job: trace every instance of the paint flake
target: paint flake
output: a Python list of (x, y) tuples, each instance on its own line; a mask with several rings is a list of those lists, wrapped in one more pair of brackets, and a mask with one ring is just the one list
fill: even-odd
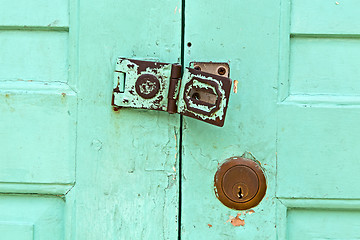
[(238, 213), (236, 217), (231, 216), (230, 214), (229, 218), (230, 219), (225, 222), (230, 222), (232, 225), (237, 227), (240, 226), (244, 226), (245, 224), (245, 220), (243, 220), (239, 218), (242, 214), (243, 213)]
[(250, 215), (256, 212), (253, 210), (249, 210), (245, 212)]
[(236, 93), (237, 93), (238, 87), (237, 89), (238, 81), (236, 80), (234, 80), (234, 85), (233, 92)]

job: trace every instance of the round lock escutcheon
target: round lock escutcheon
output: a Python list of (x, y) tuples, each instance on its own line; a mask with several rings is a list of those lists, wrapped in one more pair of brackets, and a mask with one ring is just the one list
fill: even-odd
[(227, 207), (238, 210), (244, 210), (249, 209), (258, 205), (265, 195), (267, 186), (265, 176), (260, 166), (253, 160), (240, 157), (233, 157), (226, 160), (219, 168), (215, 175), (215, 192), (218, 199)]
[(160, 83), (156, 76), (152, 74), (143, 74), (139, 76), (135, 84), (135, 89), (138, 95), (145, 99), (150, 99), (156, 96), (160, 89)]

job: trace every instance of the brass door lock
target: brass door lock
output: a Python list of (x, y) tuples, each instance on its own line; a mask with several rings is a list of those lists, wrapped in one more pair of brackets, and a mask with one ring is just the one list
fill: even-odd
[[(196, 66), (198, 70), (194, 68), (185, 68), (183, 75), (181, 65), (148, 61), (137, 60), (122, 58), (118, 58), (116, 65), (114, 77), (114, 84), (112, 104), (115, 108), (127, 107), (166, 111), (170, 113), (177, 113), (207, 122), (217, 126), (223, 126), (226, 114), (232, 82), (228, 77), (229, 71), (229, 66), (225, 63), (190, 63)], [(209, 72), (201, 71), (208, 68)], [(216, 72), (213, 71), (216, 67)]]
[(249, 209), (258, 205), (265, 195), (267, 186), (265, 176), (260, 166), (253, 160), (240, 157), (231, 157), (221, 165), (215, 175), (214, 182), (215, 180), (215, 193), (218, 199), (227, 207), (238, 210), (244, 210)]

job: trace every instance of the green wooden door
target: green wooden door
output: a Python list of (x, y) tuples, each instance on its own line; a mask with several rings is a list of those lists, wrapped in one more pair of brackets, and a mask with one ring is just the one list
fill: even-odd
[(181, 54), (181, 1), (76, 1), (60, 0), (50, 1), (6, 0), (1, 2), (0, 33), (0, 131), (1, 142), (0, 153), (0, 240), (52, 239), (176, 239), (178, 235), (178, 175), (179, 116), (163, 112), (127, 109), (116, 112), (111, 107), (114, 68), (117, 56), (122, 56), (174, 62), (179, 62)]
[[(185, 48), (185, 63), (192, 61), (230, 61), (230, 77), (239, 81), (237, 94), (231, 94), (225, 128), (216, 128), (188, 118), (184, 118), (182, 136), (182, 223), (182, 239), (358, 239), (360, 235), (359, 218), (359, 161), (360, 112), (359, 108), (360, 78), (360, 43), (358, 38), (360, 33), (359, 1), (349, 0), (338, 1), (322, 0), (236, 1), (214, 2), (200, 1), (185, 1), (185, 44), (191, 41), (191, 47)], [(221, 204), (214, 195), (213, 179), (219, 163), (232, 156), (244, 156), (258, 160), (264, 168), (268, 185), (267, 194), (259, 205), (248, 212), (231, 210)]]
[[(358, 191), (360, 117), (359, 106), (359, 48), (360, 20), (358, 16), (359, 3), (355, 0), (311, 0), (241, 1), (133, 1), (31, 0), (3, 0), (0, 21), (0, 220), (0, 239), (238, 239), (357, 239), (360, 235), (358, 223), (360, 205)], [(118, 56), (188, 65), (190, 61), (217, 61), (230, 63), (230, 77), (238, 82), (238, 92), (231, 94), (225, 127), (221, 128), (196, 120), (163, 112), (123, 108), (113, 112), (111, 102), (115, 61)], [(250, 211), (234, 211), (222, 205), (215, 196), (213, 179), (219, 164), (231, 156), (243, 156), (259, 161), (264, 169), (268, 186), (267, 194), (261, 203)]]

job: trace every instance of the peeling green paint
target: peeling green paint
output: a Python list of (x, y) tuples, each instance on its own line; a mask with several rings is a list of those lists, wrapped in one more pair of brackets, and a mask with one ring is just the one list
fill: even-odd
[[(115, 71), (117, 71), (125, 73), (125, 89), (123, 93), (114, 91), (114, 100), (113, 104), (122, 107), (142, 108), (147, 109), (154, 109), (158, 108), (164, 111), (168, 110), (167, 109), (168, 99), (168, 93), (170, 82), (172, 64), (167, 64), (155, 69), (149, 67), (144, 71), (139, 71), (139, 66), (133, 62), (127, 59), (122, 58), (118, 58), (116, 64)], [(135, 88), (135, 84), (137, 80), (142, 74), (151, 74), (157, 77), (160, 83), (160, 88), (156, 96), (150, 99), (146, 99), (141, 97), (136, 93)], [(114, 77), (114, 90), (119, 86), (119, 82), (117, 77)], [(118, 76), (117, 72), (114, 72), (115, 76)]]
[[(179, 95), (178, 112), (181, 113), (188, 111), (192, 113), (203, 120), (208, 119), (214, 120), (218, 118), (223, 120), (225, 107), (227, 106), (227, 101), (225, 91), (220, 87), (224, 84), (220, 81), (211, 77), (207, 77), (200, 74), (193, 75), (187, 68), (184, 73), (182, 78), (180, 91)], [(219, 98), (220, 96), (220, 101), (219, 106), (213, 105), (214, 106), (209, 106), (202, 104), (198, 104), (193, 101), (190, 95), (190, 90), (191, 92), (192, 87), (197, 87), (201, 89), (211, 89)], [(199, 109), (210, 114), (211, 115), (205, 115), (195, 111), (189, 110), (189, 106), (193, 108), (195, 109)], [(218, 85), (221, 86), (216, 88), (209, 84), (196, 80), (197, 78), (204, 80), (208, 82), (213, 82), (215, 86)], [(187, 98), (190, 103), (188, 107), (183, 99)], [(219, 109), (212, 113), (209, 113), (218, 106)], [(192, 84), (186, 88), (186, 85), (192, 80)], [(216, 90), (220, 91), (220, 95), (218, 95)]]

